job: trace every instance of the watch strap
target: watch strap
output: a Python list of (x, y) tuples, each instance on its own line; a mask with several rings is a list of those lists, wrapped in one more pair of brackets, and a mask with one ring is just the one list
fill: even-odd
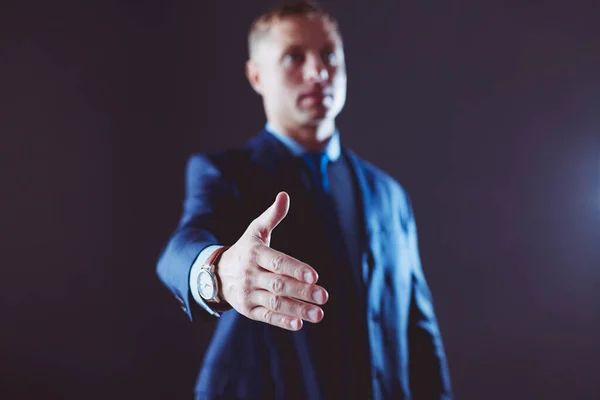
[[(217, 266), (215, 265), (222, 254), (225, 251), (230, 247), (228, 246), (222, 246), (224, 247), (220, 247), (211, 253), (204, 263), (204, 267), (209, 268), (213, 268)], [(210, 271), (213, 272), (215, 271)]]

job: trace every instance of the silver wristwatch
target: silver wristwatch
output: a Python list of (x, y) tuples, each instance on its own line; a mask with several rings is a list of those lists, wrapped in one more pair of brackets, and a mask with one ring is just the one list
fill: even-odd
[(198, 291), (201, 297), (206, 301), (210, 303), (221, 303), (220, 294), (220, 287), (216, 272), (217, 263), (222, 253), (229, 247), (221, 247), (213, 252), (202, 267), (197, 277)]

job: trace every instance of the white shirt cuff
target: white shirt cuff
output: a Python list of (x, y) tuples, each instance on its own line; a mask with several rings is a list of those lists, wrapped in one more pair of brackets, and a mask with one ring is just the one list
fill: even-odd
[(204, 300), (200, 296), (198, 288), (198, 276), (202, 267), (208, 258), (214, 251), (224, 246), (218, 245), (211, 245), (202, 250), (196, 259), (193, 264), (190, 272), (189, 279), (190, 290), (193, 297), (195, 301), (199, 304), (206, 304)]

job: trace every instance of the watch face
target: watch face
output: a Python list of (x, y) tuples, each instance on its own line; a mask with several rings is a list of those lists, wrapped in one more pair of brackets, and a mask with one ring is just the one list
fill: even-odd
[(198, 280), (198, 287), (201, 297), (208, 300), (212, 299), (215, 295), (215, 290), (216, 290), (213, 279), (212, 274), (208, 271), (204, 270), (200, 272)]

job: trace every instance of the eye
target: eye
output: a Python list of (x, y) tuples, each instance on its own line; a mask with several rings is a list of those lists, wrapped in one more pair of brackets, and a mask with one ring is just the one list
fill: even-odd
[(322, 57), (323, 61), (327, 63), (332, 65), (336, 65), (337, 63), (337, 58), (336, 53), (332, 50), (327, 50), (322, 53)]
[(293, 64), (300, 63), (303, 61), (304, 55), (299, 51), (292, 51), (287, 53), (284, 57), (284, 62)]

